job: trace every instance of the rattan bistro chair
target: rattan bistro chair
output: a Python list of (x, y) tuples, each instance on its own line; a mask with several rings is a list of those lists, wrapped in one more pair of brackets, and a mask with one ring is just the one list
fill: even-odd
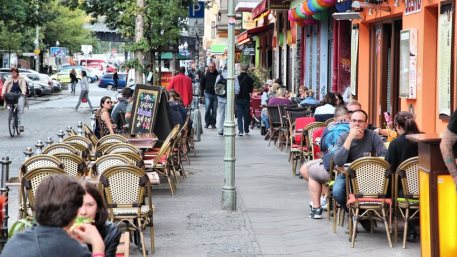
[(109, 146), (104, 152), (105, 154), (109, 154), (121, 152), (131, 152), (136, 154), (141, 155), (141, 154), (138, 148), (131, 144), (127, 143), (117, 143), (115, 144), (110, 144), (110, 148)]
[(54, 155), (58, 153), (76, 154), (76, 155), (78, 154), (78, 150), (71, 146), (67, 144), (63, 143), (56, 143), (46, 147), (43, 151), (43, 154)]
[(128, 158), (118, 154), (110, 154), (101, 157), (97, 159), (92, 167), (92, 174), (95, 175), (99, 175), (103, 173), (106, 169), (117, 166), (124, 165), (131, 165), (131, 161)]
[(146, 256), (146, 248), (143, 231), (148, 224), (150, 228), (151, 250), (154, 251), (154, 238), (153, 215), (154, 208), (152, 204), (152, 196), (149, 178), (143, 170), (137, 167), (131, 166), (116, 166), (108, 169), (103, 172), (100, 177), (99, 187), (104, 193), (105, 201), (108, 207), (110, 220), (113, 222), (126, 222), (129, 228), (132, 228), (139, 233), (142, 247), (143, 256)]
[(98, 142), (98, 139), (95, 134), (92, 130), (87, 124), (83, 124), (83, 130), (84, 136), (90, 140), (93, 146), (96, 146)]
[(69, 145), (75, 149), (77, 150), (77, 155), (81, 156), (84, 160), (89, 160), (90, 158), (90, 150), (85, 147), (85, 146), (78, 142), (72, 141), (66, 141), (68, 142), (64, 142), (64, 143)]
[(21, 171), (19, 175), (19, 179), (22, 179), (23, 176), (29, 172), (36, 169), (48, 167), (56, 167), (62, 169), (63, 169), (63, 165), (61, 161), (57, 158), (53, 156), (46, 154), (39, 154), (33, 156), (25, 161), (22, 165), (20, 169)]
[(115, 154), (124, 156), (125, 157), (129, 160), (131, 164), (142, 169), (144, 169), (145, 165), (143, 159), (143, 158), (139, 153), (129, 152), (131, 151), (126, 151), (124, 152), (116, 152)]
[(81, 157), (74, 154), (60, 153), (53, 155), (57, 158), (62, 162), (64, 167), (63, 169), (65, 173), (71, 176), (79, 178), (84, 178), (87, 174), (88, 172), (87, 167), (85, 162)]
[[(21, 181), (21, 188), (20, 215), (21, 218), (30, 217), (34, 217), (35, 203), (34, 199), (37, 188), (41, 182), (47, 177), (52, 175), (65, 174), (62, 168), (56, 167), (43, 167), (41, 168), (35, 169), (25, 174)], [(26, 211), (24, 206), (27, 206)]]
[(381, 219), (384, 223), (389, 246), (392, 247), (390, 232), (390, 225), (387, 219), (388, 217), (390, 219), (392, 203), (392, 198), (386, 198), (390, 176), (390, 164), (383, 159), (376, 157), (363, 157), (351, 163), (347, 171), (351, 184), (352, 193), (349, 194), (347, 203), (349, 210), (350, 222), (353, 220), (351, 238), (352, 236), (352, 247), (354, 247), (356, 232), (357, 222), (362, 219)]
[(99, 146), (106, 143), (127, 143), (127, 139), (124, 137), (120, 135), (116, 134), (108, 134), (110, 135), (106, 135), (99, 139), (98, 142), (97, 146)]
[(63, 141), (64, 143), (69, 142), (74, 142), (80, 144), (90, 151), (93, 147), (93, 145), (91, 141), (87, 138), (82, 136), (76, 135), (72, 136), (70, 136), (65, 138)]
[[(394, 194), (395, 210), (396, 214), (394, 222), (395, 222), (395, 227), (394, 232), (395, 242), (397, 241), (398, 231), (398, 219), (400, 218), (398, 214), (400, 214), (404, 222), (403, 244), (403, 248), (406, 248), (406, 243), (408, 224), (409, 221), (417, 216), (419, 212), (419, 180), (418, 161), (418, 157), (412, 157), (402, 162), (397, 169), (395, 174), (394, 187)], [(404, 194), (400, 195), (399, 190), (399, 183), (401, 182), (403, 193)]]

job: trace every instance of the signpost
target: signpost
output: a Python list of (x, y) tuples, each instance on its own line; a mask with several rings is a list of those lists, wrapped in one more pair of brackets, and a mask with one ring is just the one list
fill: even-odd
[(195, 36), (196, 38), (196, 42), (197, 48), (196, 46), (197, 56), (197, 69), (199, 66), (200, 61), (199, 58), (200, 48), (198, 47), (199, 45), (199, 37), (203, 37), (204, 35), (204, 26), (205, 6), (205, 2), (203, 1), (199, 1), (193, 3), (189, 5), (189, 35), (191, 36)]

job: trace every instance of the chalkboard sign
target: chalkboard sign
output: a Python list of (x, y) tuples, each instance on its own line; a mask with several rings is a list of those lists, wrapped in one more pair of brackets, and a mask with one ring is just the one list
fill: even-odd
[(156, 119), (157, 109), (160, 102), (161, 96), (160, 98), (163, 89), (162, 87), (154, 86), (147, 85), (137, 84), (135, 88), (133, 104), (132, 111), (132, 116), (129, 130), (130, 134), (149, 133), (153, 131)]

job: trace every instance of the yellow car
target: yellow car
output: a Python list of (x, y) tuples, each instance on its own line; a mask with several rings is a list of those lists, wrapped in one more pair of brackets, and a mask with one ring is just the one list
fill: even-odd
[(78, 80), (82, 78), (82, 71), (85, 70), (89, 79), (89, 82), (93, 82), (97, 80), (97, 77), (92, 75), (88, 70), (83, 67), (76, 66), (71, 66), (65, 68), (61, 70), (57, 73), (51, 76), (51, 79), (59, 81), (59, 82), (67, 88), (68, 84), (72, 81), (71, 80), (69, 75), (72, 69), (75, 69)]

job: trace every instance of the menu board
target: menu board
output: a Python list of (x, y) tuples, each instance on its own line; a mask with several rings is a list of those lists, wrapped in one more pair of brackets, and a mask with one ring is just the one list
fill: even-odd
[(442, 5), (440, 8), (440, 14), (438, 18), (438, 88), (438, 114), (441, 115), (451, 116), (451, 104), (452, 70), (452, 58), (453, 24), (453, 9), (452, 5)]
[(130, 134), (151, 133), (153, 130), (157, 114), (157, 109), (160, 101), (161, 87), (147, 85), (137, 84), (135, 88), (133, 104), (132, 111), (132, 116), (129, 130)]

